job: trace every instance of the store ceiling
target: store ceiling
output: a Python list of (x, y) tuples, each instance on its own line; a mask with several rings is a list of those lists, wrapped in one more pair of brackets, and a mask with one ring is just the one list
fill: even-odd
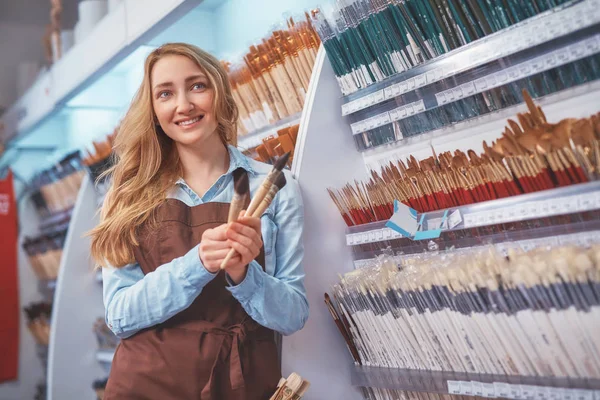
[[(50, 0), (0, 0), (0, 23), (6, 22), (19, 24), (44, 26), (49, 22)], [(63, 10), (63, 14), (62, 18), (64, 27), (68, 29), (73, 27), (77, 18), (77, 6), (78, 0), (62, 0)]]

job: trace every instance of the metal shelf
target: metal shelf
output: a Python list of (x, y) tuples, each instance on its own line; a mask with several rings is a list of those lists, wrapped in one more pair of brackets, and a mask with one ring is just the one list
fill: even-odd
[(263, 139), (271, 135), (276, 135), (278, 130), (294, 125), (299, 124), (301, 116), (301, 113), (298, 113), (282, 119), (274, 123), (247, 134), (238, 137), (238, 147), (244, 150), (252, 148), (262, 144)]
[[(448, 226), (441, 227), (443, 233), (444, 232), (495, 225), (596, 210), (600, 209), (600, 181), (586, 183), (526, 194), (464, 206), (419, 214), (417, 220), (423, 216), (423, 225), (428, 230), (440, 228), (439, 224), (446, 210), (450, 221)], [(372, 223), (349, 227), (346, 234), (347, 245), (351, 246), (378, 242), (400, 238), (400, 234), (385, 226), (386, 220)]]
[(490, 62), (527, 50), (529, 52), (535, 47), (558, 38), (571, 34), (600, 21), (600, 0), (584, 0), (574, 2), (539, 15), (452, 51), (442, 56), (353, 93), (344, 97), (342, 108), (342, 115), (348, 115), (388, 100), (402, 94), (407, 93)]
[(108, 364), (112, 363), (113, 357), (114, 359), (115, 349), (108, 349), (104, 350), (98, 350), (96, 353), (96, 360), (101, 363)]
[(490, 374), (472, 374), (457, 372), (408, 370), (354, 365), (351, 370), (351, 382), (353, 386), (367, 387), (435, 393), (488, 397), (506, 398), (520, 400), (538, 400), (554, 399), (591, 400), (600, 394), (600, 379), (594, 379), (551, 377), (519, 376), (496, 375)]

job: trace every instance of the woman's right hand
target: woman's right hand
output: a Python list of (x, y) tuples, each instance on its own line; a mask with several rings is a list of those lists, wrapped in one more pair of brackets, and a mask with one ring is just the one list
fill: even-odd
[[(207, 230), (203, 233), (199, 247), (199, 256), (204, 266), (209, 272), (214, 273), (219, 272), (221, 264), (230, 250), (231, 246), (226, 235), (228, 224), (224, 224), (215, 228)], [(236, 265), (239, 261), (240, 256), (237, 254), (229, 260), (225, 267)]]

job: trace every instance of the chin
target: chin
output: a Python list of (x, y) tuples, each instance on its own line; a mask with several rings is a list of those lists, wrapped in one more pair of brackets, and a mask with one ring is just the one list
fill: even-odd
[(188, 146), (192, 146), (208, 142), (212, 135), (217, 133), (213, 132), (208, 132), (204, 129), (201, 128), (186, 132), (182, 132), (180, 129), (173, 135), (171, 137), (174, 141), (182, 145)]

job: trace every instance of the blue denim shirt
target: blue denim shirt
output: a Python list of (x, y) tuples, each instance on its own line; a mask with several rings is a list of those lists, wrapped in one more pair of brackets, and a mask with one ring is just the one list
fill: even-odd
[[(261, 325), (288, 336), (303, 327), (308, 316), (308, 305), (304, 284), (304, 271), (302, 265), (304, 249), (302, 241), (303, 219), (303, 205), (298, 185), (289, 172), (285, 171), (287, 184), (276, 196), (271, 205), (261, 217), (261, 223), (266, 262), (265, 270), (255, 261), (250, 262), (245, 279), (237, 285), (231, 285), (227, 288), (251, 317)], [(145, 276), (137, 262), (120, 268), (103, 268), (103, 293), (106, 323), (113, 332), (121, 338), (130, 337), (140, 330), (161, 323), (190, 306), (203, 289), (216, 275), (205, 269), (199, 257), (198, 244), (185, 255), (159, 267)], [(233, 195), (233, 171), (240, 167), (248, 171), (251, 194), (256, 191), (272, 167), (245, 157), (234, 146), (229, 146), (230, 166), (226, 174), (221, 176), (202, 197), (198, 196), (181, 178), (167, 197), (179, 199), (190, 206), (211, 202), (230, 202)]]

